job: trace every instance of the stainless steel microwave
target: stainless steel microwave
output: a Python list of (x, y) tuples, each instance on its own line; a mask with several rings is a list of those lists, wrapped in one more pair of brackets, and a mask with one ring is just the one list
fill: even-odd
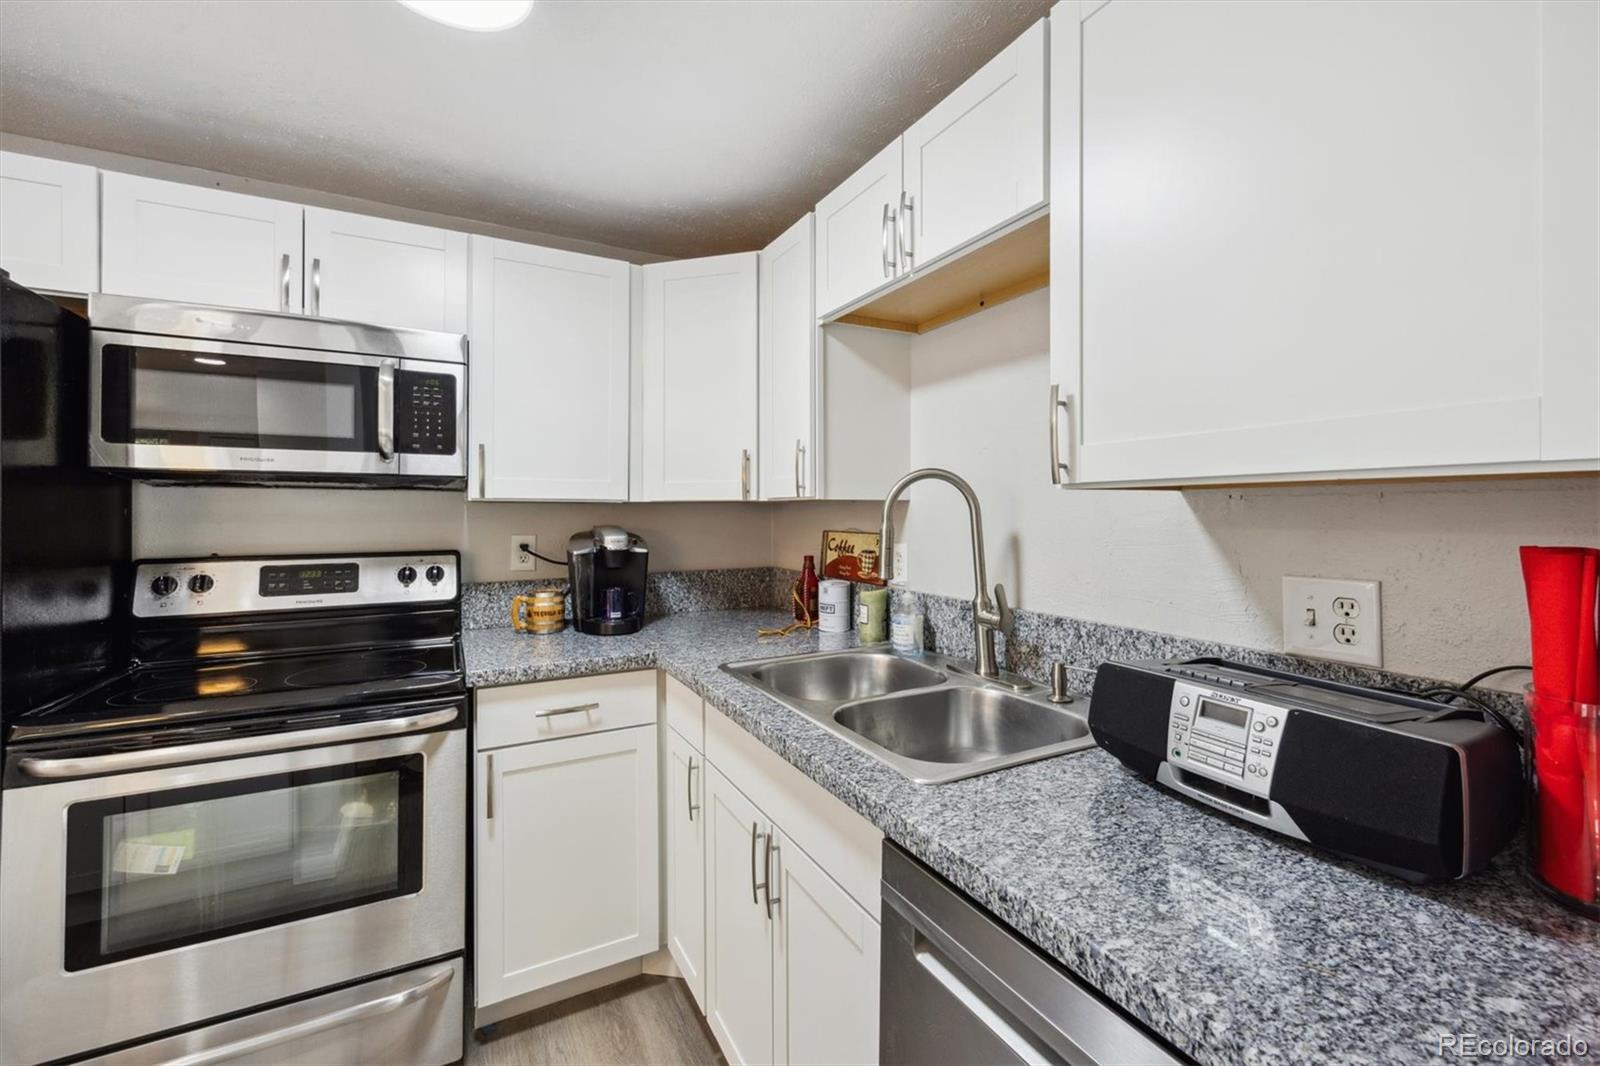
[(94, 466), (156, 480), (391, 485), (465, 487), (465, 336), (381, 327), (330, 319), (94, 294), (89, 298), (92, 412), (89, 455)]

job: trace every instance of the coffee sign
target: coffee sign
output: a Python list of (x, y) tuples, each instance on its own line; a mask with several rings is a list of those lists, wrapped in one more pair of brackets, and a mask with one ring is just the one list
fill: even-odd
[(886, 584), (881, 576), (880, 533), (855, 530), (823, 531), (820, 576), (877, 585)]

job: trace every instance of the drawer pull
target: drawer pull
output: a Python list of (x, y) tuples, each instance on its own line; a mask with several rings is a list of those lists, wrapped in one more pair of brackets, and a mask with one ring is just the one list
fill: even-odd
[(759, 831), (759, 823), (753, 822), (751, 828), (751, 852), (750, 859), (752, 899), (752, 904), (760, 904), (759, 892), (760, 887), (757, 882), (756, 871), (756, 859), (759, 842), (763, 836)]
[(489, 752), (487, 759), (486, 782), (486, 820), (493, 820), (495, 816), (494, 783), (494, 752)]
[(586, 704), (563, 708), (547, 710), (536, 712), (535, 717), (540, 718), (548, 718), (570, 714), (591, 712), (599, 709), (600, 705), (597, 701)]
[(695, 760), (692, 754), (688, 760), (686, 775), (686, 793), (688, 820), (692, 823), (695, 819), (695, 813), (700, 809), (700, 805), (694, 802), (693, 775), (696, 769)]

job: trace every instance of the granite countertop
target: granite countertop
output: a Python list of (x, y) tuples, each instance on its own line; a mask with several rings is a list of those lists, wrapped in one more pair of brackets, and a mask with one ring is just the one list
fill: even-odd
[[(717, 667), (725, 661), (815, 651), (826, 634), (757, 639), (755, 629), (782, 618), (776, 611), (745, 610), (676, 614), (651, 621), (637, 636), (598, 638), (571, 632), (537, 638), (504, 629), (467, 630), (464, 638), (468, 684), (479, 687), (657, 667), (663, 668), (1160, 1036), (1201, 1063), (1357, 1062), (1409, 1064), (1439, 1056), (1442, 1040), (1580, 1040), (1600, 1054), (1600, 926), (1545, 901), (1521, 880), (1516, 850), (1504, 852), (1488, 869), (1460, 882), (1418, 888), (1248, 827), (1156, 790), (1095, 749), (945, 785), (919, 786)], [(1536, 1043), (1493, 1058), (1502, 1061), (1552, 1061)]]

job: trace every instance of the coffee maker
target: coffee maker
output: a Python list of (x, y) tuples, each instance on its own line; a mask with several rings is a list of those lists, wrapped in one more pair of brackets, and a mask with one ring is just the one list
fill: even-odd
[(643, 624), (649, 549), (642, 538), (616, 526), (598, 526), (575, 534), (569, 540), (567, 550), (574, 625), (580, 632), (596, 635), (617, 635), (637, 632)]

